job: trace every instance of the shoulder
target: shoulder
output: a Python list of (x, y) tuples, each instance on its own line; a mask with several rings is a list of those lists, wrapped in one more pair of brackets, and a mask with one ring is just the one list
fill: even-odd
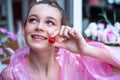
[(13, 80), (12, 69), (9, 64), (1, 73), (1, 79), (4, 80)]
[[(20, 48), (17, 50), (15, 52), (11, 57), (10, 60), (10, 64), (2, 71), (1, 76), (3, 79), (3, 80), (9, 80), (7, 79), (11, 80), (12, 79), (13, 75), (12, 77), (12, 72), (14, 68), (12, 68), (21, 64), (22, 66), (23, 62), (21, 61), (23, 61), (25, 56), (27, 55), (29, 51), (29, 47), (27, 46), (23, 46), (25, 47)], [(9, 79), (10, 77), (11, 79)], [(5, 78), (6, 79), (4, 79), (4, 78)]]
[(15, 54), (27, 54), (29, 51), (29, 47), (28, 46), (24, 46), (20, 48), (15, 51)]
[(12, 56), (10, 60), (10, 64), (11, 64), (23, 61), (26, 56), (29, 55), (29, 47), (27, 46), (22, 46), (24, 47), (20, 48), (17, 50), (15, 52)]

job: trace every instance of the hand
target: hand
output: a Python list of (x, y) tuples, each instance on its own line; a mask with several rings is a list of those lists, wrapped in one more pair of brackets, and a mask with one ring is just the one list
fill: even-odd
[[(74, 53), (80, 53), (82, 50), (83, 52), (83, 50), (87, 44), (82, 35), (78, 34), (78, 32), (74, 29), (68, 26), (63, 26), (60, 28), (61, 29), (53, 33), (54, 34), (50, 37), (56, 37), (57, 38), (56, 42), (51, 45), (53, 46), (61, 48), (64, 48)], [(60, 37), (57, 37), (58, 36)]]

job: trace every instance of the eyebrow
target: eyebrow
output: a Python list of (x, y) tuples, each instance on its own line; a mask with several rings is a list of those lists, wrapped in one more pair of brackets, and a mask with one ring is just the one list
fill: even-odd
[[(53, 17), (49, 16), (45, 17), (48, 19), (51, 19), (56, 21), (58, 20)], [(31, 14), (33, 15), (28, 16), (28, 18), (33, 16), (34, 17), (39, 17), (39, 16), (35, 14)]]
[(34, 17), (38, 17), (38, 15), (32, 14), (33, 15), (28, 16), (28, 18), (34, 16)]
[(47, 19), (51, 19), (57, 21), (54, 17), (48, 16)]

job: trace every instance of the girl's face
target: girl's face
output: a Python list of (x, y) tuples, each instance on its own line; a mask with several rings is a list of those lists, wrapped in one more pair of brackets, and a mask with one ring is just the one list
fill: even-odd
[(32, 7), (28, 15), (26, 26), (24, 27), (23, 27), (22, 31), (23, 29), (23, 34), (27, 43), (31, 48), (40, 49), (45, 49), (50, 48), (50, 42), (49, 44), (48, 40), (53, 33), (57, 30), (60, 29), (61, 25), (61, 14), (59, 10), (58, 9), (47, 4), (37, 4), (39, 5), (34, 5), (36, 6)]

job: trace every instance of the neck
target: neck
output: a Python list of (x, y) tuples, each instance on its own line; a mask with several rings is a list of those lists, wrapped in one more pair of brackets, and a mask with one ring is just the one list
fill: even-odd
[(27, 57), (28, 63), (33, 70), (47, 74), (48, 71), (51, 66), (52, 66), (56, 63), (55, 59), (55, 55), (54, 51), (50, 52), (52, 51), (46, 51), (42, 52), (42, 51), (38, 53), (39, 52), (35, 52), (31, 51), (31, 52), (28, 58)]

